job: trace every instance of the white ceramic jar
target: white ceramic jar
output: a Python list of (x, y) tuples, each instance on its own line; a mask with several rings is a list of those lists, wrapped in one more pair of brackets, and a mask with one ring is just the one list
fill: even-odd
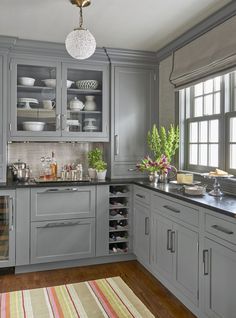
[(94, 102), (95, 96), (91, 95), (86, 95), (88, 96), (85, 96), (86, 101), (85, 102), (85, 106), (84, 110), (89, 111), (95, 111), (97, 107), (96, 104), (95, 100)]

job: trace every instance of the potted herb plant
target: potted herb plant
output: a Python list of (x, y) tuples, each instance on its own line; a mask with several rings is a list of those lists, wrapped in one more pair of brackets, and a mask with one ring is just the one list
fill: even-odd
[(99, 180), (105, 180), (107, 171), (107, 163), (105, 161), (101, 160), (100, 160), (96, 162), (95, 167), (98, 181)]
[(98, 148), (96, 148), (94, 149), (89, 151), (88, 154), (88, 161), (89, 167), (88, 172), (89, 176), (91, 179), (95, 179), (96, 177), (96, 166), (97, 162), (101, 161), (102, 159), (102, 150)]

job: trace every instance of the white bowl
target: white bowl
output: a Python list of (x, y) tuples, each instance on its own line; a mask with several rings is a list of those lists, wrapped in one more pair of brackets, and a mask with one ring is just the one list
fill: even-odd
[(20, 85), (29, 86), (34, 86), (35, 80), (34, 78), (26, 77), (20, 77), (18, 78), (18, 82)]
[(91, 89), (95, 90), (98, 86), (99, 82), (96, 80), (78, 80), (77, 82), (76, 80), (76, 85), (78, 89)]
[(56, 86), (56, 79), (46, 79), (41, 81), (48, 87), (55, 88)]
[(70, 88), (71, 86), (74, 82), (74, 81), (67, 80), (67, 88)]
[(44, 129), (45, 123), (43, 122), (36, 122), (26, 121), (28, 122), (24, 122), (22, 123), (23, 127), (23, 130), (28, 131), (42, 131)]

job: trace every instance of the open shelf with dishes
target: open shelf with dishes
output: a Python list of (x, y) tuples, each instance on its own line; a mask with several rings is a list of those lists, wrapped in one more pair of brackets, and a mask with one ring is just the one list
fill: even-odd
[(129, 252), (130, 248), (130, 207), (131, 203), (130, 192), (130, 185), (110, 185), (109, 188), (109, 254), (124, 254)]

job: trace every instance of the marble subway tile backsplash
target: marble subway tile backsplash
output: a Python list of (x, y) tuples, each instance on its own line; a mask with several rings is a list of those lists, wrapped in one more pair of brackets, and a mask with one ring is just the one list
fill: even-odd
[(104, 150), (103, 143), (12, 143), (8, 145), (8, 165), (14, 162), (18, 162), (18, 159), (29, 164), (32, 171), (32, 177), (38, 177), (40, 172), (41, 165), (40, 158), (47, 156), (51, 156), (53, 150), (54, 154), (58, 165), (58, 173), (65, 164), (80, 163), (83, 165), (84, 175), (87, 175), (88, 163), (87, 155), (89, 150), (93, 149), (97, 147)]

